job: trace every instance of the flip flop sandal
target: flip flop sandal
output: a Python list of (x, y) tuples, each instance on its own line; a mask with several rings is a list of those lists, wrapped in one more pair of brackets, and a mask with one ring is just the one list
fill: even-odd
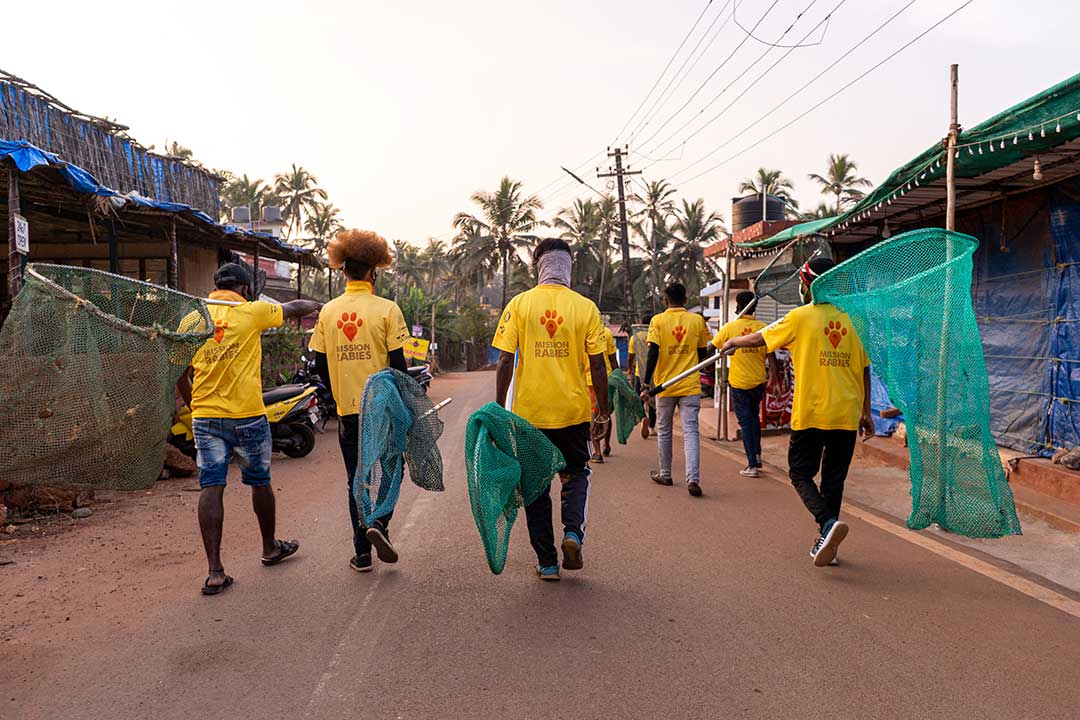
[(204, 582), (204, 585), (201, 590), (202, 594), (207, 596), (219, 594), (232, 585), (234, 580), (231, 576), (225, 575), (224, 582), (219, 585), (209, 585), (209, 575)]
[(265, 566), (272, 566), (278, 564), (294, 554), (298, 551), (299, 547), (298, 543), (294, 541), (287, 541), (277, 540), (276, 542), (280, 552), (277, 556), (270, 558), (262, 557), (262, 564)]

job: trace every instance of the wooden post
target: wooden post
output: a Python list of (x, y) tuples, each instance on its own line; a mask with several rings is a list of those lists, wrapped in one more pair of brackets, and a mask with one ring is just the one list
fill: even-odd
[(253, 256), (252, 286), (250, 291), (252, 296), (251, 300), (258, 300), (257, 294), (258, 282), (258, 274), (260, 267), (261, 247), (258, 238), (255, 238), (255, 246)]
[(21, 214), (18, 174), (16, 168), (9, 168), (8, 173), (8, 243), (9, 247), (8, 258), (8, 295), (12, 302), (21, 288), (22, 280), (22, 262), (21, 257), (16, 248), (15, 216)]
[(328, 301), (333, 299), (332, 286), (332, 270), (328, 265), (326, 269), (327, 271), (327, 295)]
[(118, 245), (118, 241), (116, 231), (115, 221), (113, 219), (109, 225), (108, 241), (109, 263), (109, 272), (115, 274), (119, 274), (120, 270), (120, 266)]
[(169, 287), (173, 289), (179, 289), (178, 249), (176, 231), (176, 219), (174, 215), (171, 219), (169, 235), (170, 249), (167, 266), (167, 278)]
[(946, 180), (947, 205), (946, 210), (946, 230), (955, 231), (955, 164), (956, 148), (959, 130), (958, 117), (958, 65), (953, 63), (950, 67), (950, 122), (947, 147)]
[[(301, 253), (298, 258), (297, 279), (297, 299), (302, 299), (302, 275), (304, 267), (303, 255)], [(298, 329), (302, 328), (302, 318), (298, 317), (297, 320), (297, 327)], [(300, 341), (301, 348), (305, 347), (305, 342), (302, 337)]]

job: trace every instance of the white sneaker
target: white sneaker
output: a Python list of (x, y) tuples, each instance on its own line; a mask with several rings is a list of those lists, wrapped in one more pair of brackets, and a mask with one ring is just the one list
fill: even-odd
[(755, 478), (759, 477), (759, 472), (757, 468), (752, 466), (748, 466), (738, 473), (745, 477)]
[(832, 522), (818, 539), (810, 553), (816, 567), (823, 567), (831, 565), (837, 555), (838, 548), (848, 533), (849, 527), (843, 522), (838, 520)]

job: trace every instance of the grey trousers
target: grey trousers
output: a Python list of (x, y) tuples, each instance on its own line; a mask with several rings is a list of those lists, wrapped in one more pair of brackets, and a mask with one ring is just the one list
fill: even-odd
[(673, 418), (676, 407), (678, 407), (684, 438), (684, 448), (686, 475), (687, 482), (700, 482), (700, 467), (699, 416), (701, 397), (695, 394), (690, 396), (657, 398), (657, 424), (660, 473), (662, 477), (671, 478), (673, 425)]

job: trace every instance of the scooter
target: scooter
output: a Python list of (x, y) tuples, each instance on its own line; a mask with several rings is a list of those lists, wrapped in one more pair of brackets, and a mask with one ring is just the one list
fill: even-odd
[[(318, 399), (315, 386), (295, 384), (288, 384), (264, 392), (263, 397), (271, 432), (273, 450), (294, 458), (307, 456), (315, 447), (315, 424), (321, 421), (318, 409)], [(196, 457), (190, 409), (186, 405), (177, 413), (177, 421), (172, 427), (169, 442), (191, 458)]]
[(332, 394), (329, 389), (327, 381), (319, 375), (314, 358), (310, 358), (306, 355), (301, 355), (300, 364), (290, 381), (295, 384), (312, 385), (316, 390), (320, 419), (316, 426), (321, 432), (325, 427), (326, 422), (337, 415), (336, 403)]

